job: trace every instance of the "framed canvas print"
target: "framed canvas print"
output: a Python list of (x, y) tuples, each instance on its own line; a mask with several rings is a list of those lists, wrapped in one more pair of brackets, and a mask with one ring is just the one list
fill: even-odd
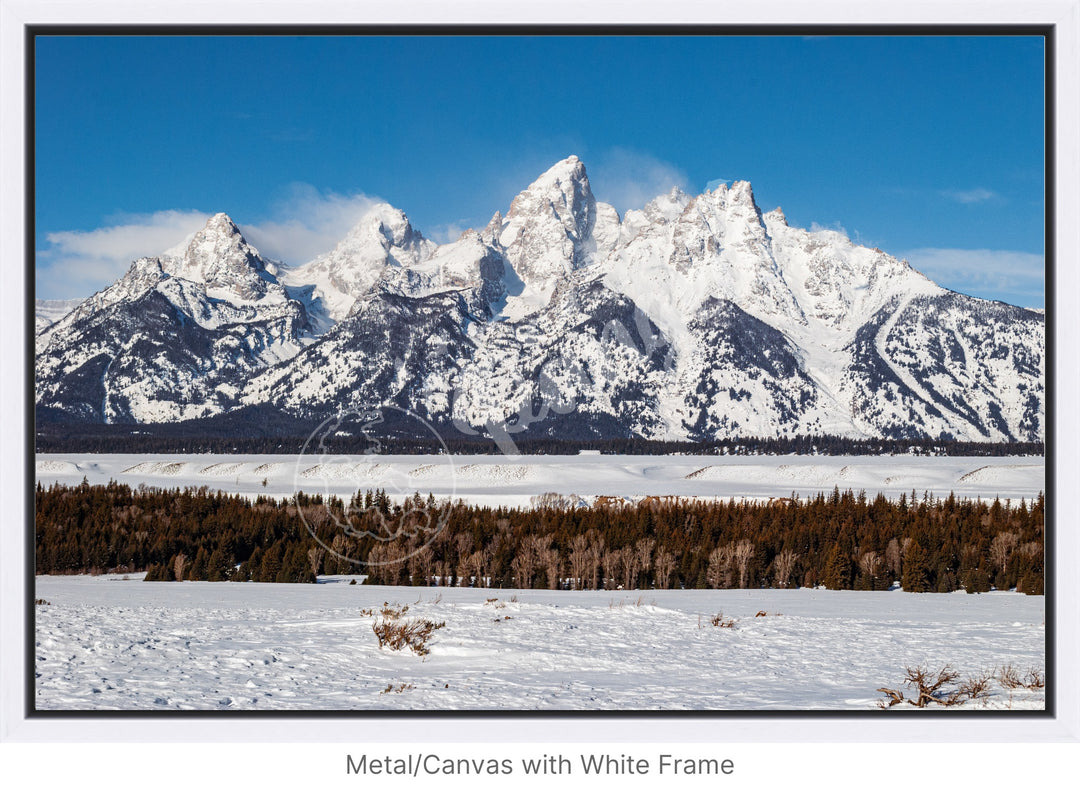
[[(688, 733), (800, 739), (810, 718), (842, 738), (933, 738), (963, 724), (971, 739), (1075, 733), (1075, 691), (1058, 655), (1076, 641), (1061, 621), (1074, 543), (1068, 541), (1064, 396), (1070, 340), (1058, 332), (1077, 249), (1062, 212), (1076, 202), (1075, 107), (1060, 96), (1075, 81), (1075, 27), (1018, 13), (1007, 19), (842, 19), (842, 3), (821, 19), (661, 18), (650, 8), (631, 18), (479, 17), (429, 9), (412, 21), (371, 13), (320, 19), (34, 19), (4, 30), (24, 58), (4, 96), (21, 98), (23, 148), (3, 156), (26, 169), (3, 230), (23, 263), (23, 369), (9, 368), (15, 422), (6, 488), (26, 514), (17, 550), (23, 606), (4, 648), (21, 673), (23, 729), (90, 722), (122, 737), (126, 722), (184, 737), (183, 715), (232, 734), (239, 714), (254, 738), (300, 723), (449, 741), (444, 730), (568, 741), (611, 723), (644, 742), (656, 718)], [(723, 758), (706, 755), (669, 771), (651, 760), (654, 775), (723, 775)], [(597, 773), (631, 775), (637, 758), (596, 758)], [(368, 775), (369, 758), (351, 757), (350, 774)]]

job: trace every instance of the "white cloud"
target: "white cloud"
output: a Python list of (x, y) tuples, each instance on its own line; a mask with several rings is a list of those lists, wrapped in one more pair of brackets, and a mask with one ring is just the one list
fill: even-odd
[(617, 147), (593, 157), (587, 163), (591, 187), (597, 199), (612, 204), (622, 215), (628, 210), (639, 209), (657, 196), (668, 193), (675, 186), (686, 189), (689, 182), (685, 173), (676, 166), (644, 153)]
[(1000, 199), (1000, 195), (994, 191), (984, 188), (976, 188), (968, 190), (945, 190), (941, 191), (942, 195), (954, 200), (963, 204), (975, 204)]
[[(92, 230), (51, 232), (44, 236), (46, 246), (37, 253), (36, 284), (38, 298), (84, 298), (121, 278), (132, 261), (140, 257), (159, 255), (176, 246), (203, 227), (212, 213), (194, 210), (164, 210), (146, 214), (124, 214), (114, 218), (111, 225)], [(268, 218), (252, 223), (233, 217), (246, 239), (266, 257), (298, 265), (332, 249), (378, 200), (361, 194), (346, 196), (320, 192), (307, 184), (292, 185), (285, 198), (275, 204)]]
[(444, 244), (458, 241), (468, 227), (462, 225), (466, 222), (455, 222), (439, 225), (423, 231), (425, 237), (437, 244)]
[(942, 286), (966, 294), (1001, 300), (1028, 307), (1043, 307), (1045, 299), (1044, 275), (1046, 258), (1040, 254), (1003, 250), (976, 250), (925, 248), (900, 253), (911, 265)]
[(36, 278), (38, 296), (45, 298), (81, 298), (98, 291), (122, 276), (132, 261), (140, 257), (157, 255), (174, 246), (203, 227), (211, 214), (195, 210), (167, 210), (148, 214), (130, 214), (117, 217), (117, 224), (88, 231), (65, 231), (46, 233), (45, 238), (46, 248), (38, 252)]
[(816, 233), (826, 231), (839, 233), (850, 240), (850, 237), (845, 227), (838, 222), (836, 222), (830, 225), (824, 225), (812, 220), (809, 232)]
[(285, 199), (276, 203), (268, 219), (253, 224), (235, 220), (245, 236), (264, 256), (294, 265), (300, 265), (332, 249), (379, 199), (357, 193), (346, 196), (333, 193), (322, 193), (310, 185), (297, 183), (291, 186)]

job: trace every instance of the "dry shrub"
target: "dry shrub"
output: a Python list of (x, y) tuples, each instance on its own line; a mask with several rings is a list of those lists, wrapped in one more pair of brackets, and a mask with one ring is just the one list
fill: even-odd
[(408, 604), (403, 605), (395, 603), (392, 607), (388, 602), (384, 602), (383, 606), (380, 612), (384, 619), (395, 620), (400, 618), (406, 614), (410, 608)]
[(949, 665), (944, 665), (936, 673), (921, 666), (906, 668), (906, 675), (903, 682), (918, 690), (918, 696), (916, 701), (908, 701), (919, 707), (924, 707), (932, 703), (940, 705), (956, 705), (964, 702), (966, 698), (958, 687), (951, 692), (946, 692), (945, 687), (951, 686), (959, 681), (960, 673)]
[(1035, 667), (1031, 667), (1026, 675), (1022, 685), (1026, 688), (1034, 690), (1044, 688), (1045, 686), (1045, 678), (1043, 672)]
[(388, 620), (393, 620), (398, 619), (407, 614), (410, 608), (409, 604), (403, 604), (396, 603), (391, 606), (388, 602), (384, 602), (383, 606), (378, 609), (365, 608), (360, 610), (360, 615), (368, 617), (374, 616), (377, 611), (381, 617)]
[(906, 703), (921, 708), (933, 705), (944, 706), (958, 706), (974, 700), (982, 700), (984, 704), (990, 695), (992, 680), (996, 680), (1009, 690), (1022, 687), (1034, 689), (1040, 688), (1044, 685), (1041, 671), (1034, 667), (1022, 678), (1014, 665), (1001, 666), (996, 674), (987, 672), (961, 680), (959, 672), (948, 664), (935, 672), (922, 666), (906, 668), (903, 684), (916, 688), (918, 694), (915, 699), (906, 698), (902, 691), (883, 687), (877, 690), (886, 696), (877, 702), (879, 708), (886, 709), (901, 703)]
[(407, 647), (419, 655), (424, 656), (430, 652), (427, 643), (434, 631), (445, 626), (445, 622), (436, 623), (425, 618), (415, 618), (408, 620), (402, 620), (384, 617), (374, 622), (372, 628), (378, 640), (380, 649), (386, 646), (395, 651)]
[(51, 605), (50, 602), (42, 598), (39, 598), (34, 601), (35, 605)]
[(992, 674), (988, 673), (982, 673), (976, 676), (972, 676), (968, 678), (959, 686), (958, 693), (963, 696), (965, 700), (985, 700), (989, 697)]
[(723, 613), (719, 612), (708, 620), (713, 627), (715, 627), (731, 629), (735, 627), (736, 621), (732, 618), (724, 618)]
[(394, 688), (393, 684), (388, 684), (386, 688), (380, 694), (397, 693), (401, 693), (405, 691), (413, 690), (415, 687), (411, 684), (403, 683)]
[(917, 689), (916, 699), (906, 698), (902, 691), (885, 688), (881, 688), (876, 691), (883, 692), (890, 701), (886, 704), (883, 699), (877, 704), (882, 708), (888, 708), (903, 702), (922, 708), (931, 705), (951, 706), (961, 704), (970, 699), (963, 685), (955, 687), (950, 691), (945, 690), (960, 681), (960, 673), (949, 665), (945, 665), (935, 672), (922, 666), (906, 667), (903, 683)]
[(1015, 689), (1022, 686), (1022, 681), (1019, 673), (1014, 665), (1004, 665), (998, 670), (997, 679), (1002, 686), (1008, 689)]

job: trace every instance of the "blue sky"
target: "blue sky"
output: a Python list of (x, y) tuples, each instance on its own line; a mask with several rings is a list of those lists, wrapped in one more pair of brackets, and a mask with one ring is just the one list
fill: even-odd
[(83, 297), (117, 279), (135, 256), (158, 254), (196, 229), (212, 212), (227, 211), (264, 254), (298, 264), (332, 247), (374, 197), (400, 207), (426, 236), (442, 241), (487, 221), (543, 170), (571, 153), (584, 159), (595, 194), (625, 212), (676, 184), (695, 194), (713, 180), (749, 179), (763, 211), (782, 205), (790, 225), (842, 229), (855, 240), (905, 258), (947, 288), (1027, 306), (1043, 307), (1042, 265), (1044, 248), (1043, 41), (1038, 37), (308, 37), (38, 37), (36, 44), (36, 215), (38, 298)]

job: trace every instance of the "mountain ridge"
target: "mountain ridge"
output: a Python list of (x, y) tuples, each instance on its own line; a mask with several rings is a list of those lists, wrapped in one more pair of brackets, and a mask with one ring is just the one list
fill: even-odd
[(584, 163), (572, 155), (554, 165), (515, 197), (505, 215), (498, 210), (483, 231), (468, 230), (453, 242), (436, 246), (413, 228), (405, 213), (382, 202), (372, 207), (334, 249), (296, 268), (269, 262), (250, 246), (228, 215), (218, 214), (179, 252), (135, 261), (126, 275), (38, 333), (35, 369), (38, 405), (97, 422), (164, 422), (262, 406), (312, 421), (349, 407), (391, 405), (464, 432), (506, 438), (538, 425), (566, 438), (619, 435), (678, 440), (829, 434), (853, 437), (921, 437), (983, 441), (1040, 440), (1045, 436), (1045, 350), (1043, 314), (948, 292), (896, 257), (853, 243), (840, 233), (791, 228), (780, 208), (763, 214), (747, 181), (723, 183), (693, 198), (677, 188), (622, 216), (593, 196)]

